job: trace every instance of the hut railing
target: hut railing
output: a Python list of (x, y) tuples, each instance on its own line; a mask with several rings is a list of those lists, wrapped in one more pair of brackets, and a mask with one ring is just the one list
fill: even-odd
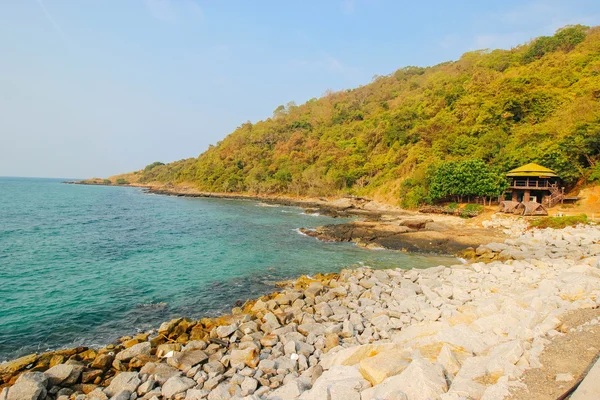
[(521, 179), (514, 179), (510, 184), (510, 188), (515, 189), (534, 189), (549, 190), (552, 186), (549, 181), (544, 181), (540, 182), (539, 180)]

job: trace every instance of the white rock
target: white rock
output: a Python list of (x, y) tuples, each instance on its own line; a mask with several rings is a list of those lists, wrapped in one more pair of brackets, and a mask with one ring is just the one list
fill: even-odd
[(569, 373), (560, 373), (556, 375), (555, 380), (555, 381), (560, 382), (569, 382), (574, 380), (574, 377)]
[(442, 394), (446, 392), (448, 388), (442, 367), (438, 364), (433, 364), (423, 359), (417, 358), (410, 363), (409, 367), (404, 370), (401, 374), (386, 379), (379, 385), (375, 386), (374, 396), (378, 396), (381, 391), (382, 394), (394, 392), (403, 392), (411, 400), (424, 400), (439, 399)]
[(446, 371), (453, 375), (456, 375), (460, 369), (460, 364), (453, 353), (448, 345), (444, 345), (441, 350), (436, 360), (439, 364), (443, 366)]
[(474, 332), (465, 325), (461, 324), (448, 328), (442, 329), (437, 335), (437, 339), (441, 342), (451, 344), (455, 346), (462, 347), (466, 350), (473, 353), (478, 354), (484, 351), (487, 347), (480, 334)]
[(303, 393), (300, 397), (301, 400), (318, 400), (327, 399), (332, 388), (337, 387), (345, 387), (359, 392), (371, 386), (369, 382), (364, 379), (356, 367), (344, 366), (336, 366), (324, 372), (316, 381), (311, 389)]
[(391, 351), (384, 351), (374, 356), (365, 358), (361, 360), (359, 366), (362, 376), (366, 379), (373, 385), (377, 385), (384, 381), (388, 377), (396, 375), (400, 373), (408, 367), (410, 363), (409, 355), (407, 352), (399, 350), (393, 350)]

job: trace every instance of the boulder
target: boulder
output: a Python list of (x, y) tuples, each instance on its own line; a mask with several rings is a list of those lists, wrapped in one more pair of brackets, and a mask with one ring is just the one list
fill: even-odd
[(88, 398), (88, 400), (109, 400), (108, 396), (104, 392), (101, 388), (97, 388), (87, 394)]
[(293, 379), (282, 386), (278, 388), (267, 396), (267, 400), (280, 400), (297, 399), (310, 385), (305, 382), (301, 379)]
[(444, 345), (441, 350), (436, 360), (438, 364), (442, 365), (447, 372), (453, 375), (456, 375), (460, 369), (460, 364), (453, 353), (448, 345)]
[(110, 398), (110, 400), (130, 400), (132, 394), (133, 393), (127, 390), (123, 390)]
[(135, 392), (141, 383), (138, 372), (121, 372), (113, 378), (110, 384), (104, 391), (107, 395), (111, 397), (116, 395), (121, 392), (126, 390), (131, 392)]
[(185, 373), (194, 366), (203, 362), (208, 359), (208, 355), (202, 350), (189, 350), (191, 351), (180, 352), (176, 352), (173, 356), (168, 358), (167, 361), (168, 364), (184, 372)]
[(48, 380), (47, 376), (40, 372), (25, 372), (18, 378), (13, 386), (8, 389), (8, 393), (6, 397), (7, 400), (44, 400), (47, 394), (46, 387)]
[(228, 400), (235, 396), (235, 397), (239, 397), (241, 393), (240, 387), (238, 385), (224, 382), (217, 386), (217, 387), (210, 391), (207, 398), (209, 400)]
[(465, 325), (461, 324), (452, 327), (443, 329), (438, 333), (437, 337), (439, 341), (463, 348), (466, 350), (476, 354), (483, 352), (487, 347), (480, 334), (474, 332)]
[(307, 337), (309, 334), (313, 334), (317, 336), (321, 336), (325, 334), (325, 328), (322, 324), (316, 323), (305, 323), (307, 324), (302, 324), (297, 327), (298, 331)]
[(70, 364), (59, 364), (44, 372), (48, 379), (48, 383), (50, 387), (59, 385), (66, 386), (74, 384), (77, 382), (82, 372), (83, 368), (84, 367)]
[(246, 376), (248, 377), (245, 377), (241, 384), (241, 395), (243, 396), (252, 395), (256, 390), (258, 386), (258, 381), (250, 376)]
[(206, 398), (210, 392), (206, 390), (202, 389), (189, 389), (186, 393), (186, 395), (185, 400), (202, 400)]
[(379, 384), (389, 377), (400, 373), (409, 366), (410, 362), (406, 353), (399, 350), (395, 350), (388, 352), (382, 352), (374, 356), (366, 358), (360, 361), (360, 371), (363, 377), (369, 381), (374, 386)]
[(238, 328), (238, 324), (233, 324), (231, 325), (226, 325), (218, 326), (216, 329), (216, 333), (219, 338), (224, 338), (229, 336), (235, 332)]
[(36, 354), (30, 354), (8, 362), (0, 364), (0, 376), (5, 375), (11, 375), (25, 368), (29, 365), (35, 363), (38, 358)]
[(140, 374), (146, 374), (154, 376), (154, 378), (158, 383), (163, 384), (171, 377), (181, 375), (181, 371), (167, 364), (163, 363), (157, 363), (151, 362), (144, 365), (140, 370)]
[(310, 390), (304, 392), (299, 398), (302, 400), (318, 400), (331, 398), (330, 394), (333, 389), (334, 392), (340, 391), (344, 388), (360, 393), (363, 390), (372, 386), (368, 381), (364, 379), (359, 371), (356, 367), (344, 366), (336, 366), (324, 372), (315, 382), (313, 386)]
[(231, 365), (236, 365), (242, 363), (251, 368), (255, 368), (259, 363), (258, 352), (256, 348), (252, 347), (249, 347), (245, 349), (235, 349), (231, 351), (230, 359), (229, 361)]
[(375, 387), (376, 389), (374, 393), (378, 398), (380, 394), (386, 399), (385, 394), (389, 393), (400, 392), (404, 393), (411, 400), (429, 400), (440, 399), (440, 396), (448, 390), (446, 381), (442, 367), (438, 364), (434, 364), (421, 358), (417, 358), (411, 362), (409, 366), (400, 374), (386, 379), (379, 385)]
[(162, 395), (165, 399), (169, 399), (173, 398), (176, 394), (184, 392), (193, 387), (196, 386), (196, 382), (190, 378), (179, 376), (173, 376), (166, 381), (162, 387)]
[(97, 355), (97, 356), (91, 364), (90, 367), (96, 369), (106, 370), (106, 369), (110, 368), (114, 360), (114, 356), (110, 354), (106, 353), (105, 353)]
[(317, 282), (311, 282), (308, 287), (305, 291), (304, 293), (307, 298), (312, 299), (313, 299), (322, 292), (324, 287), (321, 283)]
[(142, 355), (149, 356), (151, 352), (151, 342), (144, 342), (135, 345), (127, 349), (123, 350), (116, 355), (116, 360), (126, 362), (137, 356)]
[(158, 358), (162, 358), (166, 356), (168, 354), (172, 352), (176, 352), (181, 351), (182, 347), (183, 346), (179, 343), (165, 343), (157, 346), (156, 355)]

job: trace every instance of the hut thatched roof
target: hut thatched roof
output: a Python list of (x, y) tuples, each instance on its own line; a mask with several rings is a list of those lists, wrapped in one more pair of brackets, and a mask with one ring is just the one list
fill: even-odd
[(558, 176), (554, 171), (550, 169), (534, 163), (530, 163), (512, 170), (507, 173), (507, 177), (556, 177)]

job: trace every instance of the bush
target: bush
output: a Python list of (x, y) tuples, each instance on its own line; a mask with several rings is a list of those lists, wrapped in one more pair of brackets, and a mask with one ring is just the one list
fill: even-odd
[(459, 206), (457, 202), (452, 202), (454, 203), (450, 203), (447, 207), (448, 209), (453, 210), (457, 209), (458, 207)]
[(129, 183), (128, 181), (123, 178), (120, 178), (116, 179), (116, 184), (119, 185), (124, 185)]
[(579, 224), (588, 224), (588, 218), (586, 214), (581, 214), (573, 216), (553, 217), (546, 217), (533, 220), (529, 225), (533, 228), (538, 228), (542, 229), (547, 228), (560, 229), (564, 228), (568, 226), (575, 226)]
[(104, 179), (103, 182), (105, 184), (110, 185), (112, 182), (108, 179)]
[(478, 204), (467, 204), (464, 209), (465, 211), (474, 212), (480, 212), (484, 210), (484, 208), (482, 205)]

